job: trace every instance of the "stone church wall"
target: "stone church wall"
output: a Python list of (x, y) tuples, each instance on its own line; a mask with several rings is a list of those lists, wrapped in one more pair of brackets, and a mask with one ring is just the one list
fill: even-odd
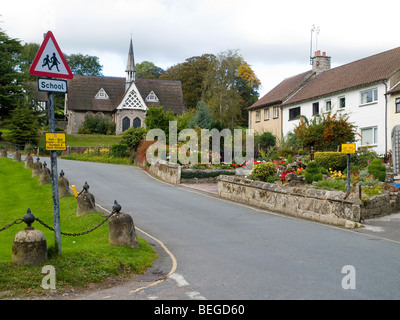
[(128, 117), (129, 121), (129, 127), (133, 127), (133, 122), (135, 118), (139, 118), (140, 120), (140, 126), (144, 126), (145, 115), (145, 111), (141, 110), (137, 110), (131, 109), (133, 110), (122, 109), (124, 110), (119, 110), (115, 113), (116, 133), (117, 135), (122, 133), (123, 131), (123, 119)]

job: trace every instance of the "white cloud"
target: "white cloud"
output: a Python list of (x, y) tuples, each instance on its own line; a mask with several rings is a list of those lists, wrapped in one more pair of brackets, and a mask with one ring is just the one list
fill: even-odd
[[(148, 60), (163, 68), (179, 63), (190, 57), (207, 53), (217, 53), (230, 49), (236, 49), (252, 67), (262, 83), (261, 96), (285, 78), (309, 69), (311, 30), (313, 24), (320, 27), (317, 47), (332, 57), (332, 67), (399, 46), (397, 20), (394, 14), (400, 7), (398, 0), (389, 0), (384, 2), (338, 0), (334, 2), (289, 0), (285, 1), (240, 0), (94, 0), (44, 1), (14, 0), (2, 3), (0, 27), (10, 36), (29, 42), (41, 43), (45, 31), (52, 30), (62, 50), (67, 54), (80, 53), (98, 56), (105, 75), (123, 77), (131, 31), (134, 41), (136, 62)], [(313, 45), (316, 40), (314, 32)]]

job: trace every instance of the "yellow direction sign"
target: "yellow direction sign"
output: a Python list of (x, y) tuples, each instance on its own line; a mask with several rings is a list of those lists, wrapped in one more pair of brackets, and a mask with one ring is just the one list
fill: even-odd
[(343, 144), (341, 145), (341, 149), (342, 151), (340, 152), (347, 154), (351, 154), (355, 153), (355, 144), (351, 143), (352, 144)]
[(45, 133), (46, 149), (46, 150), (53, 151), (61, 150), (62, 151), (66, 150), (66, 137), (65, 133)]

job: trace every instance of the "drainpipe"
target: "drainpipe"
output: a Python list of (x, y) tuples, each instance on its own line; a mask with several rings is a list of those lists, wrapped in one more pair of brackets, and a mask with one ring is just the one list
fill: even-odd
[(388, 135), (387, 129), (388, 131), (387, 116), (388, 107), (387, 96), (387, 85), (385, 81), (383, 81), (383, 83), (385, 86), (385, 95), (384, 93), (385, 99), (385, 159), (387, 156), (388, 151), (387, 148), (387, 133)]

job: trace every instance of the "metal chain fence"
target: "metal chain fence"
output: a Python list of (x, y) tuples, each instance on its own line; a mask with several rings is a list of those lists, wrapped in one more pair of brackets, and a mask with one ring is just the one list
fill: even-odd
[[(1, 228), (0, 227), (0, 232), (5, 230), (16, 224), (19, 224), (23, 222), (27, 223), (29, 226), (35, 220), (46, 228), (54, 232), (54, 228), (50, 226), (41, 220), (41, 219), (33, 217), (33, 221), (30, 221), (29, 220), (29, 224), (27, 220), (23, 218), (17, 219), (13, 222)], [(109, 215), (105, 216), (104, 215), (105, 219), (104, 220), (94, 227), (86, 231), (78, 233), (71, 233), (61, 232), (62, 235), (69, 236), (79, 236), (87, 234), (97, 229), (113, 216), (114, 214), (119, 212), (117, 210), (113, 209), (113, 210)]]

